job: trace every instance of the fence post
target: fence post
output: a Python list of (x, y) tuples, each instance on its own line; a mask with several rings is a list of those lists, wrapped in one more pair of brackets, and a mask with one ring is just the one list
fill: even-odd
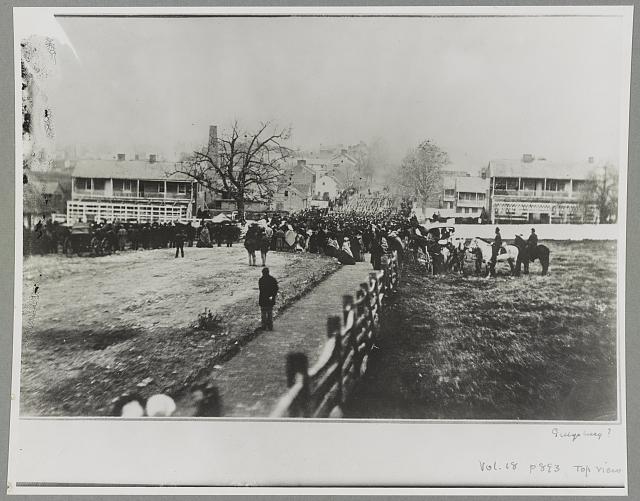
[(367, 283), (361, 284), (366, 292), (367, 314), (369, 319), (370, 339), (371, 345), (374, 345), (374, 340), (376, 329), (375, 321), (375, 317), (372, 305), (372, 300), (375, 300), (375, 291), (371, 284), (371, 280)]
[(333, 336), (335, 341), (334, 348), (334, 356), (338, 365), (336, 372), (338, 380), (338, 392), (337, 397), (338, 405), (342, 405), (343, 401), (343, 363), (342, 344), (341, 321), (340, 316), (330, 316), (327, 320), (327, 331), (329, 337)]
[(343, 295), (343, 321), (346, 326), (349, 314), (349, 313), (353, 308), (353, 304), (354, 300), (352, 295)]
[[(354, 300), (352, 295), (343, 295), (343, 330), (342, 328), (344, 342), (342, 346), (349, 346), (350, 349), (353, 349), (353, 332), (354, 334), (353, 326), (348, 328), (349, 322), (349, 316), (353, 314), (353, 304)], [(343, 387), (343, 398), (346, 399), (349, 388)], [(355, 360), (356, 354), (354, 351), (353, 358), (353, 363), (355, 366)], [(343, 350), (343, 359), (347, 357)]]
[[(380, 297), (380, 282), (378, 279), (378, 272), (371, 272), (369, 275), (371, 280), (373, 283), (373, 289), (372, 293), (373, 293), (376, 306), (377, 315), (379, 315), (381, 306)], [(374, 321), (374, 325), (375, 323), (376, 315), (373, 315)]]
[(292, 352), (287, 355), (286, 364), (287, 384), (288, 388), (294, 385), (296, 381), (296, 375), (301, 374), (303, 378), (303, 387), (297, 404), (290, 409), (290, 416), (295, 417), (308, 417), (309, 413), (309, 394), (308, 371), (308, 359), (306, 354), (298, 352)]

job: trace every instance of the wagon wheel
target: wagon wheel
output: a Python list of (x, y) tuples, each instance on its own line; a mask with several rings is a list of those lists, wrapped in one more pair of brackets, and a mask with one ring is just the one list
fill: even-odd
[(435, 273), (433, 260), (429, 254), (427, 252), (427, 259), (425, 264), (426, 274), (429, 275), (433, 276)]
[(101, 254), (104, 255), (110, 255), (112, 252), (112, 248), (111, 244), (107, 238), (104, 238), (101, 243), (100, 248), (101, 246)]
[(74, 251), (73, 246), (71, 242), (68, 238), (64, 241), (63, 248), (63, 253), (68, 257), (72, 257), (74, 253)]
[(101, 248), (99, 240), (95, 237), (94, 236), (91, 240), (90, 245), (91, 251), (94, 256), (100, 256), (102, 255)]

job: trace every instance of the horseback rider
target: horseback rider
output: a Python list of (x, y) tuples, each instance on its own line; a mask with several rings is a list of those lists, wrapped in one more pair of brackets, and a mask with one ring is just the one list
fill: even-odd
[(500, 233), (500, 229), (496, 226), (495, 232), (495, 236), (494, 241), (492, 245), (492, 254), (490, 263), (491, 265), (491, 271), (492, 275), (495, 275), (495, 267), (497, 260), (498, 255), (502, 246), (502, 238)]
[(529, 256), (533, 256), (536, 249), (537, 249), (538, 243), (538, 238), (534, 228), (531, 229), (531, 234), (528, 239), (527, 241), (527, 245), (529, 252)]

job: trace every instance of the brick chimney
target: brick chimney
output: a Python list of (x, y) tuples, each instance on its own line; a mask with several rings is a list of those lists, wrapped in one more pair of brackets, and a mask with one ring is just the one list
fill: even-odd
[(219, 162), (218, 154), (217, 131), (217, 125), (210, 125), (209, 130), (209, 138), (207, 152), (210, 157), (215, 161), (217, 166)]
[(157, 155), (155, 154), (149, 154), (149, 163), (155, 163), (157, 160)]
[(118, 153), (117, 156), (117, 161), (124, 161), (126, 158), (126, 154), (124, 153)]

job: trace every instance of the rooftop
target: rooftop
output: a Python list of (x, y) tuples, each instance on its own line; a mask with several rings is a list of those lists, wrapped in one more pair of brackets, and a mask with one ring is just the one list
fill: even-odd
[(456, 191), (461, 192), (482, 193), (487, 191), (489, 187), (489, 180), (481, 177), (473, 176), (474, 177), (468, 176), (470, 177), (460, 177), (456, 178)]
[(79, 160), (73, 172), (73, 177), (98, 178), (133, 179), (164, 181), (192, 181), (194, 180), (185, 174), (175, 173), (178, 165), (171, 162), (149, 162), (145, 160), (126, 160), (122, 161), (112, 160)]
[(586, 180), (598, 167), (598, 165), (586, 162), (566, 163), (535, 159), (526, 163), (521, 159), (502, 159), (489, 161), (490, 177), (510, 177), (533, 178), (566, 179)]

